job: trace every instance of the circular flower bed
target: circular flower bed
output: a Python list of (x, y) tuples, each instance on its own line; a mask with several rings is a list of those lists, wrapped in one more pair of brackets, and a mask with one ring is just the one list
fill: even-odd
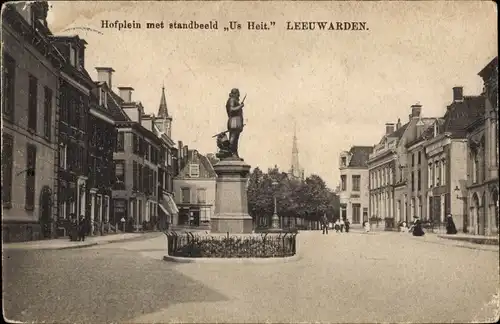
[(196, 236), (190, 233), (179, 235), (175, 233), (167, 234), (169, 244), (169, 255), (179, 257), (204, 258), (259, 258), (286, 257), (295, 255), (296, 234), (286, 233), (282, 235), (270, 236), (267, 235), (242, 237), (238, 236), (230, 237), (200, 236)]

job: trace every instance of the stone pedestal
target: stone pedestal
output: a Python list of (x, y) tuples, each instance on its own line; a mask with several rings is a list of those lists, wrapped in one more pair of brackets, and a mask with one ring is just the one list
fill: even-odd
[(242, 159), (227, 158), (214, 165), (214, 169), (218, 176), (216, 182), (215, 212), (211, 220), (211, 233), (251, 233), (253, 228), (252, 218), (248, 213), (248, 208), (246, 186), (251, 165), (247, 165)]

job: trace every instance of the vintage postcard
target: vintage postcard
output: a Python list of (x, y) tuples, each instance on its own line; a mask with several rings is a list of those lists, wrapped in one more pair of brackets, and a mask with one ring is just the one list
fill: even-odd
[(3, 312), (6, 322), (47, 323), (461, 323), (499, 321), (498, 41), (498, 7), (492, 1), (13, 1), (3, 3), (1, 36)]

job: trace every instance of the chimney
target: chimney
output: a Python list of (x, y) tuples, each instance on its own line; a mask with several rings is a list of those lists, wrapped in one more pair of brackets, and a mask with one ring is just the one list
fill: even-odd
[(387, 123), (385, 124), (386, 128), (386, 135), (388, 135), (392, 134), (395, 130), (395, 124), (393, 123)]
[(182, 159), (182, 155), (183, 149), (182, 151), (183, 146), (183, 142), (182, 141), (178, 141), (178, 158), (181, 159)]
[(453, 102), (462, 102), (464, 98), (463, 97), (463, 87), (459, 86), (455, 87), (453, 87)]
[(118, 87), (119, 91), (119, 95), (124, 101), (124, 102), (128, 103), (132, 102), (132, 93), (134, 89), (131, 87)]
[(411, 110), (410, 119), (419, 118), (420, 118), (422, 107), (422, 105), (421, 104), (417, 102), (417, 103), (411, 106)]
[(98, 81), (101, 82), (106, 82), (110, 89), (112, 89), (112, 75), (115, 70), (114, 70), (110, 67), (97, 67), (95, 68), (98, 74)]
[(401, 120), (399, 117), (396, 125), (396, 129), (397, 131), (400, 127), (401, 129), (402, 124), (401, 126)]

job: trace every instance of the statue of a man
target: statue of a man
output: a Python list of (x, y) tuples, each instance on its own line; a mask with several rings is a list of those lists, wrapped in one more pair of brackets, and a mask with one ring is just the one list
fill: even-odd
[(240, 134), (243, 129), (243, 112), (244, 102), (240, 103), (239, 100), (240, 94), (238, 89), (235, 88), (230, 91), (229, 97), (226, 104), (226, 109), (228, 116), (228, 122), (227, 126), (229, 134), (229, 144), (231, 153), (233, 157), (239, 158), (238, 151), (238, 143)]

